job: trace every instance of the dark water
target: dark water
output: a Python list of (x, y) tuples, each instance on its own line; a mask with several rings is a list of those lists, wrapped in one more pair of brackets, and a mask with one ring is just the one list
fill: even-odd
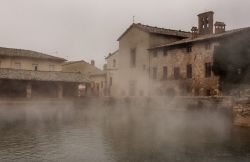
[(173, 162), (177, 161), (184, 162), (246, 162), (250, 161), (250, 129), (244, 128), (235, 128), (231, 126), (230, 119), (222, 113), (211, 111), (196, 111), (188, 112), (168, 110), (153, 108), (143, 108), (139, 106), (132, 106), (122, 105), (108, 106), (103, 104), (83, 105), (85, 104), (75, 106), (73, 103), (66, 103), (55, 105), (51, 105), (41, 103), (32, 105), (21, 105), (23, 104), (1, 106), (0, 113), (0, 162), (18, 161), (23, 162), (29, 161), (48, 162), (119, 162)]

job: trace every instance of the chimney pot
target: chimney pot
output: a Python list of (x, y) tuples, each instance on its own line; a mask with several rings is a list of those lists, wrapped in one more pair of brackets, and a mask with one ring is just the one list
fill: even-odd
[(225, 26), (227, 25), (223, 22), (217, 22), (214, 24), (215, 30), (215, 34), (217, 34), (224, 33), (226, 30)]
[(95, 61), (93, 60), (91, 60), (91, 65), (95, 66)]
[(192, 39), (199, 37), (198, 36), (198, 28), (196, 27), (192, 27), (191, 31), (192, 33)]

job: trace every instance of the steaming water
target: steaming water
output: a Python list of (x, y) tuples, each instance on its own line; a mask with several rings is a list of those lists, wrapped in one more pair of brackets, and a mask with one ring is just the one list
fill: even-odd
[(10, 105), (1, 105), (0, 114), (0, 162), (16, 161), (67, 162), (71, 161), (78, 162), (167, 162), (173, 162), (177, 161), (184, 162), (211, 162), (215, 161), (221, 162), (250, 161), (250, 129), (244, 128), (235, 128), (231, 127), (229, 118), (221, 113), (210, 111), (196, 111), (190, 112), (169, 110), (136, 106), (117, 105), (111, 106), (100, 104), (91, 105), (67, 103), (57, 104), (51, 105), (40, 103), (41, 104), (27, 105), (14, 104)]

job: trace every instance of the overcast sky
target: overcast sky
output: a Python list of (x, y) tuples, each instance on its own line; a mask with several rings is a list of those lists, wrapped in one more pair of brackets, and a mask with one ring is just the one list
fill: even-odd
[(237, 28), (250, 26), (250, 0), (0, 0), (0, 46), (5, 47), (28, 49), (38, 51), (72, 60), (85, 60), (89, 62), (92, 58), (100, 68), (104, 64), (104, 56), (111, 52), (115, 51), (118, 47), (117, 38), (131, 25), (134, 14), (136, 17), (136, 22), (161, 27), (173, 29), (190, 30), (192, 26), (197, 25), (197, 14), (211, 10), (215, 11), (215, 20), (220, 21), (224, 21), (227, 25), (227, 29)]

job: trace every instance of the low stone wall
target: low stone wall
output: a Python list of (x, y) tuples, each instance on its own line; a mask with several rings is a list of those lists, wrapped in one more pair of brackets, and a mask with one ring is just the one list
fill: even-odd
[(233, 124), (237, 126), (241, 126), (250, 127), (250, 101), (249, 99), (247, 100), (235, 102), (234, 106), (233, 107), (233, 113), (234, 117)]
[(105, 105), (115, 106), (116, 105), (121, 105), (134, 106), (147, 108), (162, 109), (179, 111), (196, 110), (204, 110), (219, 111), (223, 111), (227, 112), (232, 113), (232, 99), (229, 97), (172, 97), (174, 98), (168, 97), (119, 97), (121, 98), (115, 97), (102, 97), (100, 98), (90, 98), (89, 97), (88, 102), (92, 103), (101, 102)]

